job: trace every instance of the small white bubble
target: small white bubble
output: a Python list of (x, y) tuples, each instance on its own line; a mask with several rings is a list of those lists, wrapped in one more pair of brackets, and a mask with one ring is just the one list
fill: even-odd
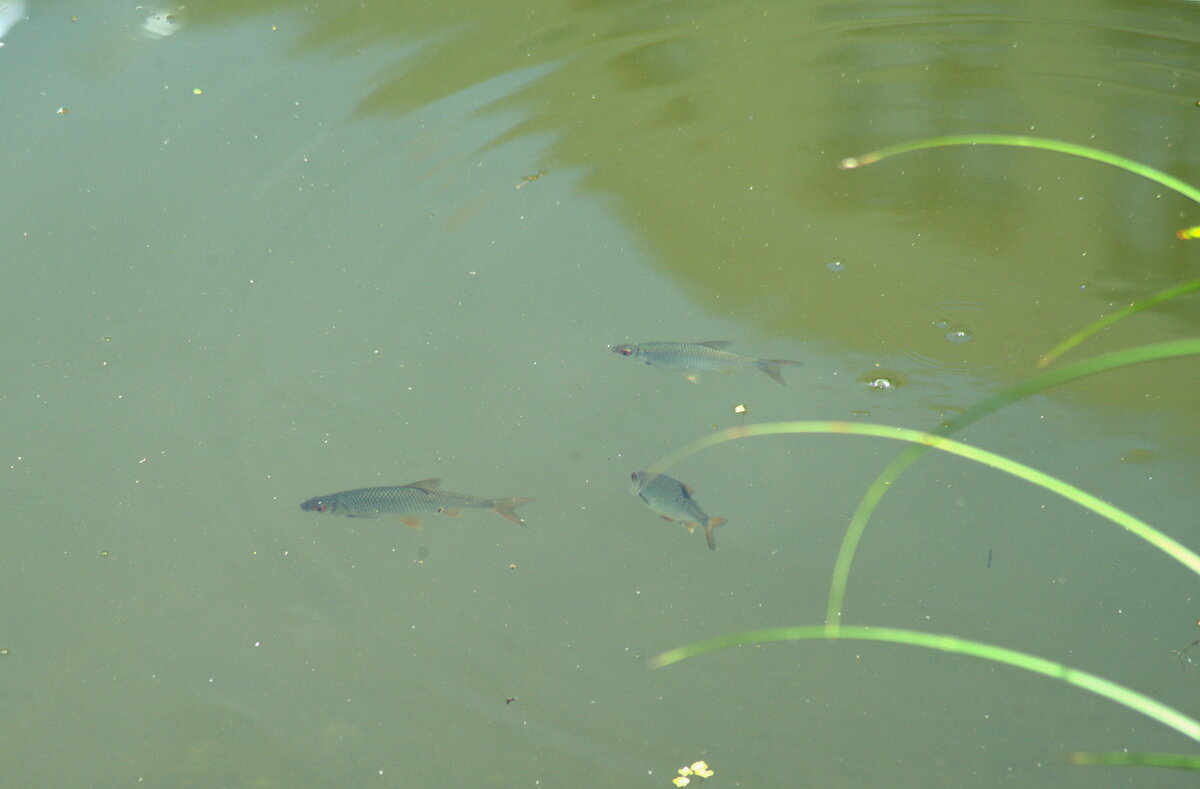
[(967, 327), (959, 325), (951, 327), (947, 332), (945, 336), (948, 341), (955, 343), (965, 343), (973, 340), (973, 332)]
[(827, 270), (837, 272), (844, 270), (845, 266), (845, 262), (839, 259), (835, 259), (826, 264)]

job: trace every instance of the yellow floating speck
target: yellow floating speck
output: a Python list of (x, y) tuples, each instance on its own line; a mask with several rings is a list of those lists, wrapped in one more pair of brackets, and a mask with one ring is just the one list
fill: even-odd
[(193, 94), (196, 95), (202, 95), (202, 90), (198, 88), (194, 88), (193, 90)]
[(686, 786), (690, 783), (690, 779), (681, 775), (673, 780), (673, 784), (678, 787), (682, 787)]

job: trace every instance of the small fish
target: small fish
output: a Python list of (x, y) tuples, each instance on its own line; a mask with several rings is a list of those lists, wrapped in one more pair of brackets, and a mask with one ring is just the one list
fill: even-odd
[(665, 520), (682, 523), (691, 534), (697, 524), (704, 524), (707, 544), (710, 550), (715, 550), (714, 528), (727, 522), (724, 518), (707, 516), (693, 498), (693, 491), (690, 486), (666, 475), (642, 471), (636, 471), (631, 474), (631, 492), (641, 498), (653, 512)]
[(698, 343), (676, 342), (652, 342), (633, 345), (618, 345), (612, 347), (612, 351), (623, 356), (643, 359), (645, 364), (667, 370), (683, 372), (686, 379), (694, 383), (698, 382), (697, 372), (718, 371), (729, 373), (738, 368), (751, 366), (756, 367), (781, 384), (785, 383), (780, 370), (781, 366), (800, 365), (802, 362), (779, 359), (761, 359), (726, 351), (729, 341), (709, 341)]
[(514, 513), (515, 506), (533, 500), (528, 498), (485, 499), (438, 489), (440, 479), (428, 479), (406, 485), (357, 489), (311, 498), (300, 505), (301, 510), (342, 515), (350, 517), (373, 518), (394, 517), (412, 528), (419, 528), (418, 515), (432, 513), (458, 517), (463, 508), (477, 508), (490, 510), (515, 523), (523, 525), (524, 521)]

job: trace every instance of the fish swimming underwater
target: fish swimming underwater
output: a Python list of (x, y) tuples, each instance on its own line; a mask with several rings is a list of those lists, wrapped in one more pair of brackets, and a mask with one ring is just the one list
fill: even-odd
[(490, 510), (515, 523), (523, 525), (524, 521), (514, 513), (514, 507), (533, 499), (516, 497), (497, 499), (485, 499), (438, 489), (440, 479), (428, 479), (401, 486), (377, 487), (349, 490), (309, 499), (300, 505), (301, 510), (364, 518), (395, 518), (414, 529), (420, 527), (417, 515), (435, 513), (457, 517), (463, 508), (477, 508)]
[(631, 474), (631, 492), (639, 497), (657, 514), (665, 520), (682, 523), (691, 533), (696, 525), (703, 524), (707, 543), (710, 550), (715, 550), (714, 528), (727, 522), (725, 518), (709, 517), (699, 506), (693, 497), (693, 491), (690, 486), (666, 475), (642, 471), (636, 471)]
[(785, 383), (780, 370), (781, 366), (801, 365), (801, 362), (781, 359), (761, 359), (726, 351), (729, 341), (709, 341), (699, 343), (677, 342), (652, 342), (633, 345), (622, 345), (612, 346), (612, 351), (623, 356), (643, 359), (645, 364), (667, 370), (682, 372), (688, 380), (694, 383), (698, 382), (697, 372), (718, 371), (729, 373), (738, 368), (751, 366), (756, 367), (781, 384)]

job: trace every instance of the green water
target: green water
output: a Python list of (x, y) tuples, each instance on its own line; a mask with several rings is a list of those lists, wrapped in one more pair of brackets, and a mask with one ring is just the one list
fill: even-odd
[[(669, 787), (679, 766), (706, 759), (712, 787), (1184, 787), (1196, 779), (1180, 771), (1066, 765), (1069, 750), (1199, 751), (1196, 742), (1074, 687), (978, 661), (887, 644), (783, 644), (718, 653), (652, 672), (646, 659), (673, 646), (738, 630), (823, 622), (834, 557), (859, 496), (900, 447), (848, 435), (758, 438), (710, 449), (673, 469), (722, 525), (715, 552), (629, 495), (629, 474), (705, 433), (746, 420), (861, 419), (926, 429), (1035, 371), (1037, 354), (1101, 315), (1196, 275), (1196, 245), (1175, 240), (1174, 230), (1200, 222), (1200, 206), (1123, 171), (1046, 152), (980, 147), (921, 152), (845, 173), (839, 159), (919, 136), (983, 132), (1039, 135), (1111, 150), (1200, 184), (1194, 141), (1200, 95), (1200, 19), (1195, 2), (1018, 3), (434, 2), (335, 4), (201, 2), (163, 9), (44, 1), (9, 30), (0, 49), (4, 198), (0, 198), (3, 542), (0, 546), (0, 787)], [(1197, 579), (1143, 543), (1061, 499), (960, 459), (929, 455), (898, 481), (869, 525), (850, 578), (844, 622), (944, 632), (1019, 649), (1094, 672), (1200, 716), (1200, 649), (1175, 654), (1200, 636)], [(1197, 366), (1180, 360), (1099, 376), (1020, 402), (967, 429), (960, 438), (1066, 479), (1140, 516), (1197, 551)], [(524, 529), (485, 512), (426, 518), (420, 532), (391, 522), (312, 516), (297, 505), (314, 494), (434, 478), (470, 496), (530, 496)], [(610, 343), (730, 340), (738, 353), (801, 360), (783, 388), (752, 368), (689, 382), (608, 352)], [(1063, 360), (1196, 333), (1194, 294), (1117, 324)], [(902, 385), (883, 393), (862, 383), (883, 373)]]

